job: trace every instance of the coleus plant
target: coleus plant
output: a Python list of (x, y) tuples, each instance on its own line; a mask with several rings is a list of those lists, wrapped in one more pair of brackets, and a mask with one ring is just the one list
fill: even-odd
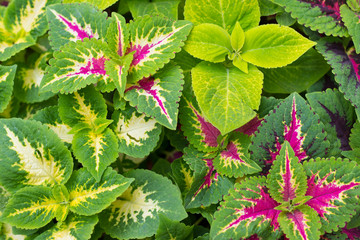
[(0, 239), (264, 239), (360, 239), (359, 176), (360, 142), (359, 137), (359, 36), (357, 28), (360, 8), (358, 1), (244, 0), (113, 0), (109, 1), (57, 0), (8, 0), (0, 2), (0, 118), (0, 221)]

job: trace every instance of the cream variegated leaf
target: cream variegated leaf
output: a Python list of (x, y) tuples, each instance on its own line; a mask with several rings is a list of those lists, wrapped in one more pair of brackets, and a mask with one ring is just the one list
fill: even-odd
[(73, 166), (73, 161), (69, 150), (64, 145), (56, 134), (47, 127), (38, 122), (34, 121), (17, 119), (4, 119), (0, 120), (0, 168), (7, 174), (0, 174), (0, 183), (9, 191), (13, 192), (23, 187), (38, 185), (52, 186), (65, 183), (69, 179)]
[(0, 64), (0, 113), (4, 111), (7, 107), (11, 100), (12, 93), (13, 91), (14, 79), (17, 67), (16, 65), (8, 66), (1, 66)]

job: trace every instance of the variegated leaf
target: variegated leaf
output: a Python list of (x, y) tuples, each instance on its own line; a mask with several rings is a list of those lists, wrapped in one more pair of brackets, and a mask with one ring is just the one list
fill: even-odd
[(19, 228), (32, 229), (39, 228), (46, 225), (48, 223), (55, 217), (59, 220), (64, 218), (67, 214), (67, 205), (62, 204), (62, 203), (54, 198), (52, 191), (50, 187), (40, 186), (33, 186), (31, 187), (26, 187), (19, 190), (14, 194), (8, 203), (3, 213), (2, 218), (5, 222), (10, 224)]
[(47, 62), (53, 55), (47, 52), (46, 53), (39, 55), (37, 53), (33, 54), (28, 57), (26, 65), (19, 65), (18, 72), (15, 79), (15, 87), (14, 92), (15, 96), (23, 102), (30, 103), (41, 102), (55, 95), (54, 93), (50, 92), (40, 93), (40, 85), (43, 77), (45, 73), (45, 69), (47, 65)]
[(4, 110), (0, 113), (0, 117), (3, 118), (7, 118), (16, 117), (18, 112), (19, 112), (20, 105), (20, 101), (16, 98), (13, 96), (12, 96), (9, 102)]
[(130, 183), (134, 180), (130, 178), (125, 178), (110, 168), (106, 169), (103, 176), (100, 181), (96, 181), (96, 180), (86, 169), (82, 168), (82, 169), (75, 171), (74, 172), (70, 179), (66, 184), (69, 192), (69, 207), (72, 212), (82, 215), (90, 216), (100, 212), (107, 207), (130, 186)]
[(102, 133), (97, 133), (89, 129), (85, 129), (75, 134), (73, 141), (72, 149), (75, 156), (78, 160), (96, 180), (96, 181), (100, 181), (105, 170), (111, 163), (115, 161), (118, 156), (118, 141), (114, 133), (111, 129), (105, 129)]
[(25, 186), (41, 185), (52, 186), (65, 183), (69, 178), (72, 171), (73, 165), (71, 154), (58, 137), (58, 136), (47, 127), (35, 121), (24, 120), (12, 118), (0, 120), (0, 153), (0, 168), (7, 174), (0, 174), (0, 183), (8, 190), (13, 192)]
[(150, 236), (156, 233), (159, 225), (159, 213), (172, 220), (177, 221), (184, 219), (187, 215), (182, 205), (181, 196), (177, 187), (173, 185), (169, 179), (150, 171), (138, 169), (125, 174), (127, 178), (135, 178), (135, 180), (125, 192), (104, 211), (100, 215), (100, 224), (110, 236), (122, 239), (137, 238), (142, 238)]
[(51, 107), (46, 107), (36, 112), (36, 114), (31, 119), (36, 120), (42, 123), (47, 126), (54, 132), (55, 132), (62, 141), (67, 144), (72, 144), (74, 134), (69, 133), (71, 129), (69, 125), (64, 124), (59, 115), (57, 106), (49, 106)]
[(230, 139), (225, 149), (222, 150), (219, 154), (213, 161), (214, 167), (219, 174), (228, 176), (229, 177), (237, 177), (235, 178), (241, 177), (245, 175), (252, 174), (259, 172), (262, 170), (255, 162), (250, 159), (248, 154), (247, 154), (250, 143), (250, 138), (246, 135), (239, 133), (235, 133)]
[(50, 34), (49, 38), (51, 46), (55, 50), (59, 50), (63, 46), (69, 42), (75, 42), (78, 40), (82, 41), (86, 38), (105, 39), (107, 28), (107, 14), (100, 11), (92, 5), (85, 3), (74, 3), (72, 4), (57, 4), (47, 8), (46, 14), (49, 22)]
[(58, 101), (58, 97), (56, 96), (54, 96), (54, 97), (42, 102), (29, 104), (25, 103), (20, 103), (20, 105), (18, 111), (14, 117), (21, 118), (27, 120), (31, 119), (38, 111), (46, 107), (54, 106), (57, 105)]
[(257, 178), (253, 177), (235, 185), (235, 189), (231, 189), (228, 195), (224, 197), (224, 201), (220, 203), (220, 206), (214, 216), (214, 220), (210, 230), (210, 235), (211, 239), (234, 239), (247, 238), (255, 234), (260, 234), (267, 231), (275, 235), (272, 239), (276, 239), (280, 237), (281, 232), (279, 226), (278, 217), (281, 212), (282, 211), (274, 209), (280, 204), (269, 196), (268, 190), (265, 186), (266, 178), (264, 177)]
[(61, 47), (59, 51), (54, 51), (54, 58), (50, 60), (50, 65), (46, 69), (45, 75), (41, 83), (42, 92), (51, 91), (55, 93), (72, 93), (90, 84), (94, 84), (100, 81), (104, 81), (103, 85), (112, 81), (106, 73), (105, 66), (105, 62), (109, 60), (107, 52), (107, 44), (99, 40), (86, 38), (81, 42), (71, 42)]
[(271, 197), (279, 203), (288, 202), (292, 205), (296, 203), (296, 199), (304, 196), (307, 188), (306, 178), (305, 173), (299, 160), (295, 155), (295, 153), (289, 143), (290, 142), (285, 141), (281, 148), (280, 152), (273, 164), (267, 179), (267, 186), (271, 195)]
[(358, 204), (358, 197), (360, 194), (360, 167), (353, 161), (332, 158), (328, 159), (319, 159), (304, 162), (304, 169), (308, 178), (307, 184), (308, 188), (305, 195), (313, 197), (305, 203), (315, 210), (319, 214), (322, 226), (321, 229), (322, 232), (328, 232), (337, 231), (338, 227), (343, 227), (350, 219), (360, 208)]
[(137, 158), (126, 155), (122, 153), (119, 153), (118, 162), (117, 167), (119, 168), (119, 172), (127, 172), (133, 169), (136, 169), (146, 158), (147, 157)]
[(316, 212), (312, 208), (303, 205), (291, 212), (283, 212), (279, 214), (278, 220), (281, 228), (285, 233), (287, 238), (294, 240), (305, 240), (320, 239), (320, 232), (319, 230), (321, 226), (320, 220)]
[(97, 133), (101, 133), (112, 121), (106, 119), (107, 114), (107, 110), (105, 101), (101, 93), (95, 90), (93, 86), (88, 86), (86, 88), (72, 94), (66, 95), (60, 95), (59, 100), (59, 114), (63, 122), (71, 127), (73, 133), (77, 132), (84, 129), (90, 129)]
[(172, 175), (182, 194), (184, 197), (190, 189), (195, 180), (195, 177), (193, 172), (190, 168), (188, 164), (181, 158), (175, 160), (174, 161), (171, 165), (172, 173)]
[(108, 28), (106, 36), (110, 51), (115, 55), (122, 57), (126, 54), (126, 52), (129, 42), (129, 33), (125, 18), (117, 13), (113, 12), (111, 17), (110, 20), (111, 22)]
[(97, 215), (91, 216), (82, 216), (73, 214), (69, 214), (68, 218), (63, 222), (59, 222), (55, 225), (49, 229), (45, 231), (35, 238), (34, 240), (61, 240), (59, 239), (68, 240), (86, 240), (90, 239), (93, 230), (98, 221)]
[(0, 239), (9, 240), (22, 240), (26, 239), (27, 236), (24, 234), (19, 233), (15, 232), (14, 232), (13, 228), (10, 224), (4, 223), (3, 222), (2, 227), (0, 223)]
[(7, 107), (11, 100), (11, 98), (13, 90), (14, 80), (17, 66), (16, 65), (8, 66), (1, 66), (0, 64), (0, 113), (4, 111)]
[(322, 156), (326, 156), (326, 151), (330, 144), (328, 140), (326, 140), (326, 133), (324, 130), (324, 126), (320, 121), (319, 116), (313, 112), (302, 97), (296, 93), (293, 93), (283, 101), (268, 114), (264, 119), (253, 139), (253, 143), (250, 147), (253, 159), (260, 165), (270, 167), (272, 163), (276, 158), (280, 151), (281, 145), (285, 140), (289, 142), (296, 155), (300, 162), (307, 158)]
[(170, 129), (176, 129), (178, 112), (178, 103), (180, 100), (183, 82), (183, 77), (181, 69), (179, 67), (169, 64), (153, 76), (139, 80), (136, 84), (126, 89), (125, 94), (125, 99), (129, 101), (131, 105), (136, 107), (139, 112), (144, 112), (147, 116), (155, 118), (156, 121)]
[(130, 46), (127, 50), (127, 53), (135, 51), (133, 60), (130, 68), (129, 77), (135, 81), (142, 79), (144, 77), (148, 77), (156, 72), (172, 59), (175, 57), (175, 53), (179, 52), (185, 41), (192, 27), (192, 22), (181, 20), (175, 21), (169, 20), (160, 16), (150, 17), (148, 14), (143, 17), (139, 18), (129, 24), (130, 36)]
[(119, 146), (119, 151), (128, 155), (135, 157), (143, 157), (147, 155), (156, 147), (162, 128), (154, 119), (146, 117), (145, 114), (141, 114), (137, 112), (135, 108), (132, 108), (128, 105), (125, 110), (121, 111), (119, 110), (115, 111), (112, 117), (114, 121), (113, 127), (115, 134), (118, 138)]

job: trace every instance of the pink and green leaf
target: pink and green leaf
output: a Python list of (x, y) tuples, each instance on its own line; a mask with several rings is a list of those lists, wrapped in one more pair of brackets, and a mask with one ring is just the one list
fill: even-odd
[(59, 50), (63, 46), (69, 42), (74, 42), (79, 40), (84, 41), (85, 38), (91, 38), (100, 39), (105, 38), (107, 29), (107, 14), (100, 11), (92, 5), (85, 3), (73, 3), (71, 4), (57, 4), (47, 8), (46, 12), (49, 23), (50, 31), (50, 35), (49, 37), (51, 46), (55, 50)]
[(159, 16), (153, 17), (147, 15), (137, 19), (129, 24), (130, 36), (130, 45), (126, 52), (129, 53), (135, 51), (134, 56), (129, 72), (129, 77), (135, 81), (151, 75), (161, 68), (173, 58), (175, 57), (175, 53), (180, 51), (192, 27), (192, 23), (184, 20), (173, 21)]
[(290, 212), (281, 212), (278, 219), (280, 226), (282, 230), (286, 235), (286, 237), (292, 240), (305, 240), (320, 239), (320, 229), (321, 225), (319, 217), (315, 211), (311, 207), (307, 206), (301, 206)]
[(280, 204), (271, 198), (267, 188), (265, 186), (266, 178), (262, 177), (258, 178), (252, 177), (240, 183), (235, 184), (235, 188), (229, 191), (229, 195), (225, 196), (214, 216), (214, 220), (210, 232), (211, 239), (235, 239), (246, 238), (256, 234), (260, 234), (266, 231), (271, 231), (273, 232), (280, 231), (278, 219), (280, 212), (282, 211), (274, 209)]
[(274, 161), (267, 179), (267, 186), (271, 195), (273, 199), (280, 203), (289, 202), (296, 204), (296, 198), (303, 197), (305, 194), (307, 187), (306, 176), (301, 164), (295, 154), (289, 142), (285, 141), (281, 148), (280, 153)]
[(113, 12), (110, 21), (106, 36), (110, 51), (116, 55), (120, 57), (123, 57), (126, 53), (127, 47), (128, 49), (129, 39), (129, 33), (125, 18), (117, 13)]
[(129, 101), (131, 106), (135, 106), (140, 113), (144, 113), (148, 116), (154, 118), (157, 122), (166, 127), (174, 130), (177, 126), (178, 110), (178, 103), (180, 100), (183, 82), (183, 77), (182, 70), (178, 67), (171, 64), (166, 66), (161, 70), (152, 76), (141, 79), (136, 84), (129, 87), (125, 90), (125, 100)]
[(308, 178), (307, 182), (308, 188), (305, 195), (313, 197), (305, 203), (316, 211), (319, 214), (322, 225), (321, 231), (329, 232), (336, 231), (339, 227), (343, 227), (351, 218), (360, 207), (358, 204), (358, 197), (360, 193), (360, 167), (353, 161), (331, 158), (329, 159), (318, 159), (309, 161), (304, 163), (304, 169)]
[(254, 135), (254, 134), (257, 130), (260, 125), (261, 125), (262, 119), (259, 118), (259, 116), (256, 116), (247, 123), (241, 127), (235, 130), (235, 131), (246, 134), (246, 135), (250, 136)]
[(0, 64), (0, 113), (4, 111), (7, 107), (11, 100), (12, 95), (13, 91), (14, 80), (17, 67), (16, 65), (8, 66), (1, 66)]

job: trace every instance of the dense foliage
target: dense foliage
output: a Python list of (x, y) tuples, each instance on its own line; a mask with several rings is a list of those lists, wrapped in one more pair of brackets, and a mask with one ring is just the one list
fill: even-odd
[(92, 0), (0, 0), (0, 239), (44, 240), (53, 239), (75, 240), (118, 239), (311, 239), (360, 239), (360, 65), (360, 2), (355, 0)]

